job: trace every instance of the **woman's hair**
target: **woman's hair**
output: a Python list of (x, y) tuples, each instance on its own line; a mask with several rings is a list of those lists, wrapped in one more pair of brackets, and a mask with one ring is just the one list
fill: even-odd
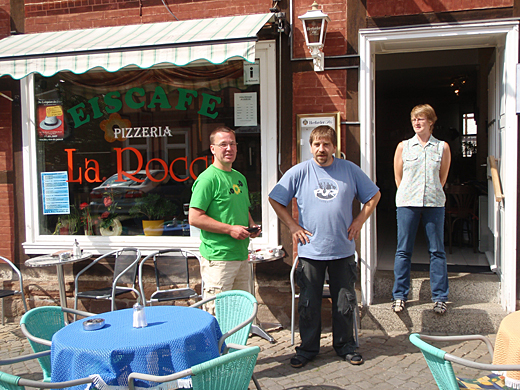
[(411, 119), (420, 115), (425, 115), (428, 120), (432, 122), (431, 129), (429, 130), (433, 130), (433, 125), (434, 127), (436, 120), (437, 122), (437, 117), (435, 113), (435, 110), (428, 104), (422, 104), (414, 107), (411, 112)]
[(331, 127), (327, 125), (322, 125), (313, 129), (310, 135), (309, 139), (309, 143), (312, 145), (313, 141), (317, 139), (324, 138), (328, 138), (335, 148), (337, 145), (337, 138), (335, 130)]

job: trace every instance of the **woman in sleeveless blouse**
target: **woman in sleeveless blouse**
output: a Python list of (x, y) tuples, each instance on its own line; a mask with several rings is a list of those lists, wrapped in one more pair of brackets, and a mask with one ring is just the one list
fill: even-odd
[(435, 313), (443, 315), (446, 311), (446, 304), (449, 292), (446, 257), (444, 246), (444, 236), (445, 196), (443, 188), (447, 178), (451, 161), (450, 149), (448, 144), (433, 137), (432, 132), (437, 119), (434, 109), (428, 104), (415, 106), (411, 112), (411, 121), (416, 136), (402, 142), (397, 146), (394, 158), (394, 171), (397, 188), (396, 200), (397, 212), (397, 247), (394, 264), (393, 311), (397, 313), (403, 310), (408, 297), (410, 282), (411, 259), (417, 230), (421, 217), (425, 229), (430, 257), (430, 284)]

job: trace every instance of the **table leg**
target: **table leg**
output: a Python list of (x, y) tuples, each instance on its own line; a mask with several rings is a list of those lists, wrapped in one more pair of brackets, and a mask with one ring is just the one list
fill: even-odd
[(65, 289), (65, 285), (63, 268), (62, 264), (57, 264), (57, 273), (59, 289), (60, 303), (61, 306), (66, 308), (67, 307), (67, 303)]
[[(262, 324), (258, 322), (257, 318), (255, 318), (252, 325), (251, 330), (251, 334), (259, 336), (267, 340), (271, 343), (275, 343), (275, 339), (266, 332), (262, 326)], [(250, 262), (251, 268), (251, 283), (250, 290), (253, 296), (257, 297), (256, 296), (255, 279), (256, 281), (255, 272), (255, 264)], [(282, 328), (281, 324), (273, 324), (272, 328)]]

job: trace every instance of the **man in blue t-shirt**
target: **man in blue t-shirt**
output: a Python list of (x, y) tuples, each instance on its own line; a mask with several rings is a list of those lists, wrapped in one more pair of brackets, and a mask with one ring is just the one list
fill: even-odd
[[(296, 271), (296, 278), (300, 291), (298, 307), (301, 344), (296, 350), (296, 355), (289, 361), (294, 368), (302, 367), (319, 353), (321, 328), (321, 303), (326, 270), (328, 269), (330, 291), (332, 299), (333, 339), (333, 346), (337, 354), (350, 363), (356, 365), (363, 364), (363, 357), (355, 351), (355, 342), (353, 334), (353, 315), (357, 302), (354, 285), (357, 278), (355, 258), (355, 242), (364, 223), (373, 212), (380, 198), (379, 189), (358, 166), (348, 161), (334, 158), (336, 147), (336, 132), (329, 126), (319, 126), (312, 131), (309, 140), (313, 158), (297, 165), (288, 170), (269, 194), (269, 202), (282, 222), (290, 229), (294, 242), (298, 243), (299, 262)], [(299, 218), (298, 223), (293, 219), (287, 207), (293, 198), (297, 199)], [(352, 215), (352, 203), (354, 198), (364, 204), (358, 216), (354, 219)]]

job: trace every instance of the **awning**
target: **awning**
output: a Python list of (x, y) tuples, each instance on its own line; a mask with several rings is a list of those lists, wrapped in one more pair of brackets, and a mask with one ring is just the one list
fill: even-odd
[(113, 72), (130, 65), (135, 65), (141, 68), (148, 68), (158, 64), (169, 63), (178, 66), (183, 66), (197, 60), (206, 60), (214, 64), (220, 64), (231, 58), (241, 58), (254, 63), (257, 34), (263, 26), (274, 18), (274, 14), (250, 15), (158, 23), (32, 34), (14, 35), (0, 41), (0, 75), (9, 75), (15, 79), (19, 79), (36, 72), (46, 76), (51, 76), (58, 72), (67, 70), (79, 74), (97, 67)]

